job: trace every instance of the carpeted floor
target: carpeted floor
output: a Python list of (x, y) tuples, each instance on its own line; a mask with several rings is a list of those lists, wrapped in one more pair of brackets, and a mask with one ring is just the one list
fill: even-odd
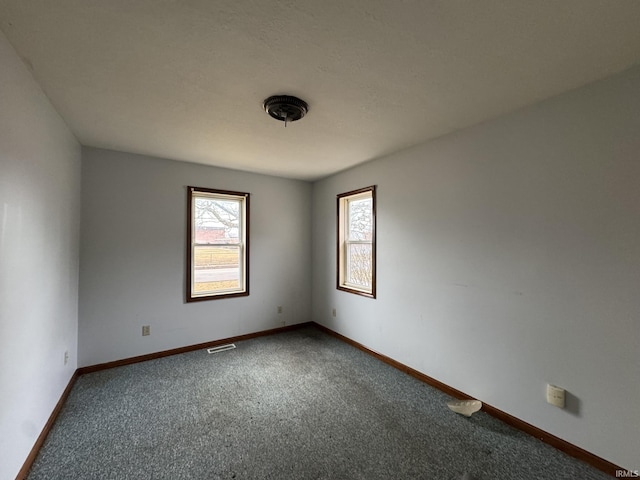
[(303, 329), (237, 343), (237, 349), (211, 355), (202, 350), (80, 376), (30, 472), (29, 480), (84, 479), (364, 479), (407, 479), (458, 480), (466, 474), (478, 480), (501, 479), (573, 480), (608, 479), (608, 476), (479, 411), (469, 419), (453, 413), (446, 407), (448, 396), (354, 348), (309, 326)]

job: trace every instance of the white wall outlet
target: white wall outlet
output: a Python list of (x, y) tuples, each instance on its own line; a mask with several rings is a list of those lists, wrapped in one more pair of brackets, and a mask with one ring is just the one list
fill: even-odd
[(277, 312), (278, 314), (282, 314), (283, 310), (283, 307), (282, 306), (278, 306), (277, 308)]
[(547, 390), (546, 395), (548, 403), (561, 408), (565, 408), (565, 389), (549, 384), (547, 384)]
[(335, 317), (336, 317), (336, 308), (333, 308), (332, 311), (332, 316)]
[(70, 352), (66, 351), (64, 353), (64, 365), (67, 365), (68, 363), (69, 357), (69, 353)]
[(149, 336), (150, 334), (150, 326), (148, 325), (144, 325), (146, 326), (142, 326), (142, 336)]

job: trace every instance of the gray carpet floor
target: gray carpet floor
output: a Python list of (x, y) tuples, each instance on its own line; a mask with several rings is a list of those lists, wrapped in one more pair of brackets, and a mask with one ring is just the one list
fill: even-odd
[(445, 404), (451, 397), (310, 326), (299, 330), (237, 343), (237, 349), (211, 355), (202, 350), (80, 376), (33, 466), (28, 479), (364, 479), (422, 479), (445, 480), (462, 478), (519, 480), (606, 479), (612, 478), (501, 422), (481, 411), (468, 418), (452, 413)]

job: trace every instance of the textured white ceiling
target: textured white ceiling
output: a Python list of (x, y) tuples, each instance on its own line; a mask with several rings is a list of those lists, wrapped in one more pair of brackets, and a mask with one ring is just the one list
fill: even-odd
[[(640, 62), (640, 1), (634, 0), (341, 0), (0, 0), (0, 26), (82, 144), (283, 176), (311, 180), (485, 120), (617, 72)], [(286, 128), (262, 111), (262, 100), (273, 94), (295, 94), (310, 103), (309, 115)]]

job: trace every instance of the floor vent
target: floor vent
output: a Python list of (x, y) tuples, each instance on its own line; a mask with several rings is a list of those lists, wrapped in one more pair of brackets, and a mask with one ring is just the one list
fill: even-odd
[(236, 348), (235, 344), (225, 344), (227, 345), (222, 345), (214, 347), (207, 349), (207, 352), (210, 354), (218, 353), (223, 351), (235, 349)]

